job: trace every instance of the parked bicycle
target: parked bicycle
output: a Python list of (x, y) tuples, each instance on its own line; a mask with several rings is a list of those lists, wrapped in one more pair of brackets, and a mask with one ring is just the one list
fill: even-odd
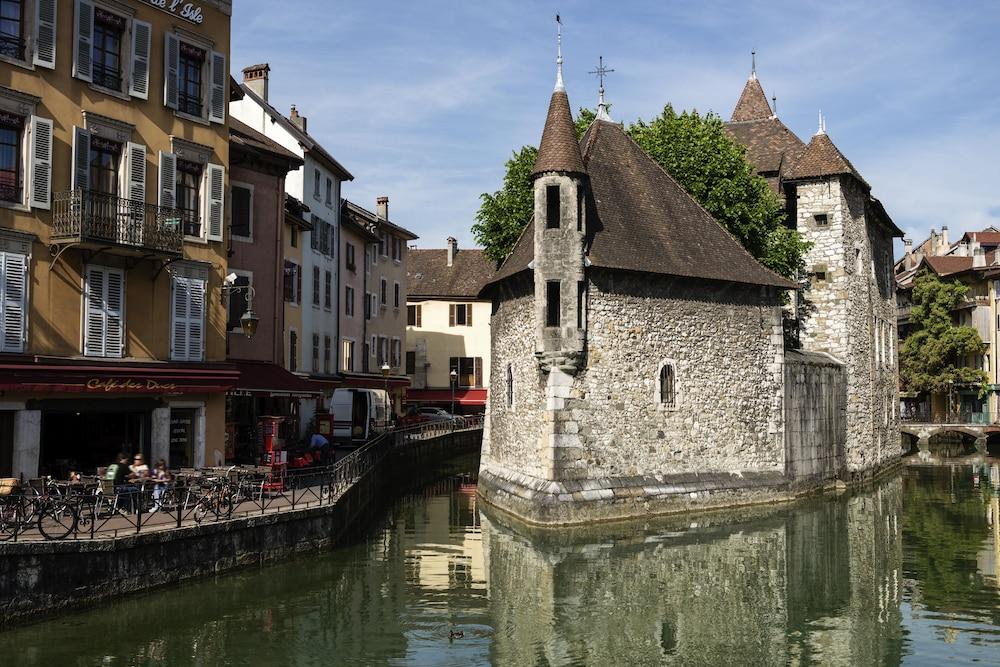
[(32, 492), (0, 496), (0, 541), (6, 541), (34, 528), (46, 539), (55, 540), (63, 539), (76, 530), (79, 522), (79, 511), (75, 503), (59, 495), (36, 495)]

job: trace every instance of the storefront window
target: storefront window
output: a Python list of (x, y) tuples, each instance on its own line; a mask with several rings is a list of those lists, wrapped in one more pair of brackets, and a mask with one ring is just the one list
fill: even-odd
[(0, 200), (18, 203), (22, 202), (21, 195), (20, 171), (21, 157), (21, 132), (23, 125), (23, 120), (20, 116), (0, 111)]
[(121, 90), (122, 86), (121, 59), (121, 44), (127, 21), (122, 17), (99, 8), (95, 8), (94, 17), (93, 44), (93, 65), (92, 75), (94, 84), (114, 90)]
[(94, 136), (91, 139), (90, 153), (91, 159), (91, 167), (90, 184), (93, 191), (110, 195), (117, 196), (119, 191), (119, 169), (122, 150), (122, 144), (117, 142)]
[(25, 56), (25, 44), (23, 33), (24, 16), (23, 11), (23, 0), (0, 0), (0, 54), (18, 60), (23, 60)]
[(202, 72), (206, 55), (205, 51), (181, 41), (180, 45), (178, 87), (178, 111), (194, 116), (202, 117)]

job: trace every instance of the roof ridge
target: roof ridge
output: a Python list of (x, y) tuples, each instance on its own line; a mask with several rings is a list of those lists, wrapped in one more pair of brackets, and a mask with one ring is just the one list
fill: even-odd
[(505, 266), (524, 236), (528, 228), (532, 226), (534, 222), (534, 215), (533, 213), (522, 229), (517, 239), (511, 248), (511, 250), (504, 258), (496, 270), (496, 274), (499, 274)]

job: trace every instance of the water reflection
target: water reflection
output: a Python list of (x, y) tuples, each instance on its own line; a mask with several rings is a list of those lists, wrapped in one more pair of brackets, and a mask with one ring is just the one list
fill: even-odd
[(435, 665), (858, 664), (938, 663), (956, 661), (994, 662), (1000, 633), (1000, 594), (997, 575), (1000, 539), (999, 468), (915, 468), (864, 493), (724, 515), (553, 532), (532, 529), (477, 507), (473, 478), (452, 477), (398, 501), (369, 535), (352, 546), (151, 594), (125, 598), (109, 606), (0, 634), (4, 664), (55, 665), (431, 664)]

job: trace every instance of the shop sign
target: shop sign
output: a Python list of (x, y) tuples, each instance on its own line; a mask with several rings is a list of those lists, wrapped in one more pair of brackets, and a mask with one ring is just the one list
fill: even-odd
[(152, 379), (140, 380), (125, 379), (121, 380), (109, 378), (91, 378), (86, 381), (85, 386), (88, 391), (119, 392), (164, 392), (175, 391), (178, 386), (174, 383), (160, 382)]
[(180, 0), (144, 0), (149, 4), (153, 6), (178, 17), (200, 25), (203, 21), (202, 8), (191, 3)]

